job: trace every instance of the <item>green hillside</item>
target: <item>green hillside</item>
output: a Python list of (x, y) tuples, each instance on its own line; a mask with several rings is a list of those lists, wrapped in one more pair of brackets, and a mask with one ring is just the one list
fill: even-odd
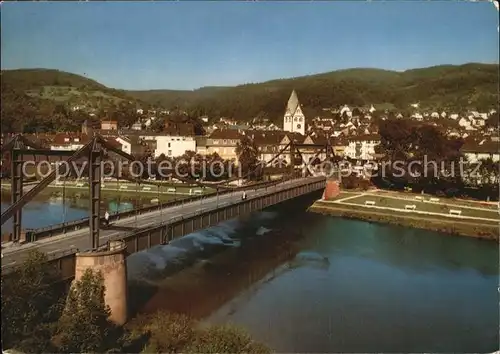
[(336, 107), (345, 104), (356, 106), (394, 107), (403, 111), (408, 110), (410, 104), (418, 102), (423, 109), (445, 109), (459, 111), (470, 109), (484, 110), (498, 106), (497, 94), (499, 81), (498, 72), (499, 68), (498, 64), (480, 64), (472, 63), (458, 66), (445, 65), (399, 72), (367, 68), (350, 69), (294, 78), (275, 80), (262, 83), (242, 85), (230, 88), (209, 88), (192, 91), (159, 90), (155, 91), (131, 91), (130, 94), (152, 103), (160, 103), (167, 106), (176, 105), (194, 112), (211, 116), (226, 116), (244, 120), (265, 115), (274, 120), (281, 119), (284, 107), (292, 90), (296, 90), (307, 114), (312, 115), (319, 114), (323, 108)]
[[(43, 130), (48, 131), (77, 129), (90, 112), (100, 118), (107, 116), (118, 120), (121, 125), (128, 125), (137, 119), (136, 108), (162, 107), (171, 110), (176, 107), (189, 112), (190, 116), (207, 115), (212, 118), (223, 116), (244, 120), (249, 120), (255, 117), (266, 117), (280, 122), (291, 90), (296, 90), (308, 118), (344, 104), (356, 107), (368, 107), (373, 104), (377, 109), (396, 109), (404, 113), (409, 111), (409, 105), (418, 102), (423, 109), (442, 109), (458, 112), (468, 109), (487, 110), (498, 107), (499, 64), (483, 64), (471, 63), (459, 66), (445, 65), (399, 72), (368, 68), (356, 68), (300, 77), (228, 87), (205, 87), (190, 91), (168, 90), (128, 91), (109, 88), (93, 80), (77, 75), (56, 70), (36, 69), (5, 70), (1, 72), (2, 104), (2, 132)], [(74, 106), (79, 106), (81, 110), (73, 111)]]
[(145, 101), (155, 106), (166, 107), (172, 108), (177, 107), (187, 108), (191, 106), (193, 102), (196, 102), (205, 99), (213, 98), (225, 91), (230, 90), (232, 87), (204, 87), (199, 89), (190, 91), (188, 90), (159, 90), (137, 91), (126, 91), (129, 95), (141, 100)]
[(138, 99), (129, 95), (125, 91), (109, 88), (91, 79), (86, 78), (82, 76), (57, 70), (41, 69), (20, 69), (18, 70), (2, 70), (1, 74), (2, 84), (2, 89), (23, 93), (31, 97), (53, 100), (64, 103), (78, 105), (78, 104), (97, 109), (107, 105), (113, 106), (122, 103), (131, 103)]
[[(90, 113), (100, 117), (110, 111), (127, 109), (131, 111), (137, 106), (146, 106), (147, 104), (123, 91), (109, 88), (93, 80), (74, 74), (56, 70), (42, 69), (21, 69), (17, 70), (1, 70), (2, 126), (2, 131), (34, 131), (39, 127), (46, 131), (77, 129), (83, 121), (88, 118)], [(73, 109), (78, 107), (77, 112)]]

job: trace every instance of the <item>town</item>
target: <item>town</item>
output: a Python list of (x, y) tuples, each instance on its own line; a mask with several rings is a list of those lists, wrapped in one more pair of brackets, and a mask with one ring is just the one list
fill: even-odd
[[(494, 163), (499, 161), (498, 111), (492, 109), (487, 112), (470, 111), (458, 113), (452, 111), (430, 112), (419, 110), (419, 103), (412, 104), (411, 109), (415, 112), (405, 118), (401, 113), (385, 110), (379, 111), (372, 105), (368, 107), (350, 107), (346, 105), (336, 108), (323, 108), (324, 114), (316, 117), (305, 117), (297, 92), (293, 91), (284, 109), (283, 122), (280, 127), (266, 119), (255, 118), (250, 124), (231, 118), (214, 118), (205, 116), (197, 117), (201, 129), (197, 128), (193, 122), (181, 122), (178, 118), (188, 113), (137, 109), (139, 120), (128, 126), (119, 121), (106, 118), (98, 119), (94, 113), (83, 123), (80, 131), (26, 134), (27, 137), (39, 145), (52, 150), (77, 150), (86, 144), (94, 133), (104, 136), (123, 151), (138, 157), (149, 156), (154, 159), (161, 157), (176, 158), (183, 156), (188, 151), (204, 156), (216, 154), (225, 160), (238, 161), (236, 147), (243, 137), (249, 138), (258, 148), (260, 161), (268, 161), (290, 141), (300, 144), (324, 144), (329, 141), (336, 156), (361, 163), (376, 161), (382, 155), (376, 153), (376, 146), (380, 144), (379, 123), (385, 121), (409, 120), (416, 123), (432, 125), (446, 137), (462, 139), (461, 152), (470, 164), (491, 159)], [(2, 143), (8, 140), (13, 134), (2, 133)], [(278, 158), (273, 164), (284, 164)], [(79, 110), (78, 105), (72, 110)], [(288, 157), (285, 164), (290, 162)]]

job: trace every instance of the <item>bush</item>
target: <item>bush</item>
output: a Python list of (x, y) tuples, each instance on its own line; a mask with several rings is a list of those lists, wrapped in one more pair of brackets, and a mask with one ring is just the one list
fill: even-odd
[(230, 325), (223, 325), (221, 326), (212, 326), (202, 330), (200, 330), (194, 342), (189, 345), (186, 349), (186, 353), (271, 353), (270, 349), (258, 342), (254, 342), (248, 333), (241, 329)]
[(253, 341), (249, 334), (239, 328), (230, 325), (218, 326), (200, 327), (197, 322), (184, 315), (176, 314), (171, 314), (160, 311), (153, 315), (147, 316), (147, 319), (138, 319), (142, 323), (138, 325), (138, 331), (149, 337), (148, 341), (141, 352), (146, 353), (177, 353), (181, 352), (186, 353), (271, 353), (270, 349), (260, 343)]
[(57, 321), (61, 311), (63, 302), (53, 284), (57, 276), (57, 271), (46, 262), (46, 256), (42, 253), (35, 250), (31, 252), (27, 260), (11, 274), (2, 276), (1, 288), (2, 294), (1, 300), (2, 324), (2, 343), (4, 348), (13, 348), (31, 352), (49, 352), (53, 350), (51, 340), (54, 330), (53, 323)]
[(143, 326), (142, 331), (149, 336), (149, 340), (143, 352), (149, 353), (153, 352), (162, 353), (176, 353), (181, 352), (184, 347), (189, 343), (194, 340), (195, 334), (195, 322), (186, 316), (178, 314), (170, 314), (162, 312), (158, 312), (150, 317), (149, 322)]

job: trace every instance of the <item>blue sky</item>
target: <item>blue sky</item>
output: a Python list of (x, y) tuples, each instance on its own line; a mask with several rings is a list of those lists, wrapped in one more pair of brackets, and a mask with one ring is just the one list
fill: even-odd
[(111, 87), (126, 89), (192, 89), (204, 86), (232, 85), (290, 77), (354, 67), (373, 67), (397, 70), (445, 64), (460, 64), (470, 62), (498, 63), (498, 12), (490, 2), (431, 1), (311, 2), (245, 2), (227, 1), (209, 2), (179, 1), (172, 2), (3, 2), (1, 12), (1, 69), (26, 68), (52, 68), (85, 75)]

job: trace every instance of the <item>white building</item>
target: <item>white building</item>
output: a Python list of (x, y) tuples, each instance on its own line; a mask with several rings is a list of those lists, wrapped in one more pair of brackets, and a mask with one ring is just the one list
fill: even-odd
[(115, 140), (122, 145), (122, 151), (128, 154), (132, 154), (132, 142), (127, 138), (119, 136), (120, 137), (116, 137)]
[(466, 118), (461, 118), (458, 122), (459, 126), (464, 127), (469, 127), (471, 126), (471, 122), (470, 119)]
[(477, 143), (468, 143), (463, 146), (461, 150), (464, 154), (466, 158), (469, 163), (475, 163), (481, 160), (486, 160), (491, 158), (495, 162), (500, 161), (500, 154), (498, 148), (498, 143), (490, 140), (489, 141), (485, 139)]
[(412, 119), (413, 118), (418, 121), (422, 121), (423, 119), (423, 115), (419, 113), (415, 113), (412, 115)]
[(482, 117), (478, 117), (476, 118), (472, 118), (472, 124), (475, 126), (484, 126), (485, 124), (485, 119)]
[(147, 137), (156, 141), (156, 148), (154, 154), (155, 158), (163, 154), (168, 157), (178, 157), (183, 155), (187, 151), (196, 151), (196, 141), (194, 137), (186, 136), (173, 136), (159, 135), (157, 136)]
[(352, 116), (352, 112), (348, 106), (346, 105), (344, 105), (341, 109), (339, 113), (341, 117), (344, 113), (347, 115), (347, 117), (351, 118)]
[(369, 134), (371, 135), (354, 136), (348, 138), (348, 144), (344, 151), (344, 155), (352, 159), (370, 160), (374, 158), (375, 152), (375, 147), (380, 143), (380, 139), (379, 135), (375, 134)]
[(299, 99), (294, 89), (288, 101), (287, 106), (284, 117), (284, 121), (283, 130), (289, 132), (295, 132), (300, 134), (305, 135), (305, 117), (301, 109)]

